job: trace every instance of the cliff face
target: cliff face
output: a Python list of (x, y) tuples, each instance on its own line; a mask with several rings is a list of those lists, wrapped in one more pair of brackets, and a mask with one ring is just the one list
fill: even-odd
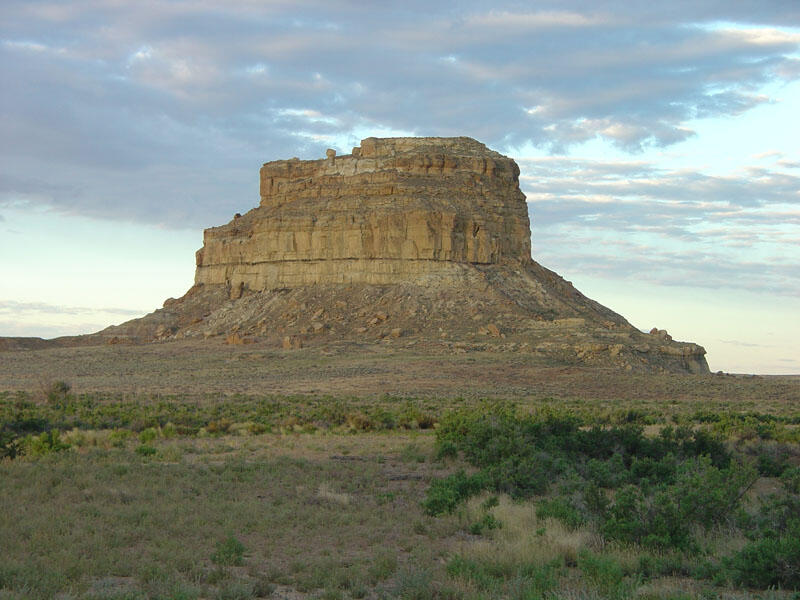
[(343, 283), (392, 284), (424, 277), (451, 279), (461, 276), (458, 264), (530, 264), (530, 226), (525, 198), (518, 186), (519, 169), (514, 161), (469, 138), (367, 138), (350, 155), (338, 156), (330, 150), (326, 159), (306, 161), (296, 159), (267, 162), (260, 170), (261, 206), (223, 226), (205, 230), (204, 246), (197, 254), (196, 284), (227, 284), (233, 289), (267, 290), (313, 284)]

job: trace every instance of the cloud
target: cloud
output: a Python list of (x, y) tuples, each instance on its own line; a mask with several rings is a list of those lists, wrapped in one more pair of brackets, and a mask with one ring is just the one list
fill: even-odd
[(649, 147), (665, 147), (692, 138), (695, 119), (735, 116), (776, 100), (765, 92), (800, 78), (800, 12), (789, 2), (741, 1), (642, 3), (579, 0), (538, 2), (536, 11), (510, 3), (462, 2), (458, 8), (415, 0), (400, 5), (326, 1), (121, 3), (114, 0), (55, 1), (5, 0), (0, 8), (0, 75), (7, 84), (0, 99), (0, 205), (45, 205), (63, 213), (196, 229), (221, 222), (258, 204), (256, 170), (265, 159), (323, 157), (326, 146), (346, 150), (367, 135), (470, 135), (499, 150), (532, 146), (552, 152), (552, 158), (519, 161), (532, 212), (535, 258), (560, 271), (643, 277), (660, 283), (768, 289), (780, 294), (799, 293), (800, 272), (790, 259), (800, 242), (800, 179), (796, 157), (765, 152), (747, 170), (722, 176), (695, 170), (667, 170), (642, 160), (603, 162), (559, 156), (584, 141), (601, 140), (633, 154)]
[(696, 171), (663, 169), (646, 161), (610, 162), (563, 157), (521, 159), (521, 186), (529, 200), (534, 258), (550, 267), (574, 274), (597, 275), (619, 279), (638, 278), (662, 285), (690, 285), (698, 287), (757, 290), (784, 295), (800, 295), (800, 267), (794, 259), (800, 246), (800, 177), (757, 167), (727, 176), (712, 176)]
[(20, 302), (0, 299), (0, 336), (21, 337), (31, 336), (49, 338), (67, 335), (77, 335), (100, 330), (110, 323), (120, 323), (145, 314), (150, 310), (134, 310), (113, 307), (99, 308), (50, 304), (42, 302)]
[[(751, 343), (738, 340), (729, 340), (721, 339), (719, 341), (725, 344), (747, 348), (769, 348), (773, 346), (763, 344)], [(783, 358), (778, 360), (784, 360)]]
[(120, 316), (131, 317), (139, 316), (149, 311), (142, 310), (134, 310), (123, 308), (117, 308), (107, 307), (103, 308), (57, 305), (40, 302), (22, 302), (7, 300), (0, 300), (0, 319), (4, 315), (8, 315), (17, 316), (27, 314), (68, 315), (82, 315), (95, 316), (99, 313), (107, 313)]
[(285, 156), (318, 157), (328, 145), (352, 143), (360, 131), (400, 131), (423, 135), (470, 135), (500, 149), (529, 143), (558, 153), (586, 140), (603, 139), (629, 151), (666, 146), (693, 137), (692, 119), (736, 115), (772, 100), (759, 91), (768, 83), (800, 79), (798, 12), (785, 2), (684, 2), (638, 5), (616, 2), (541, 2), (536, 10), (520, 10), (513, 5), (462, 2), (458, 9), (417, 1), (368, 9), (353, 1), (254, 2), (121, 3), (109, 0), (87, 0), (66, 5), (53, 1), (7, 0), (0, 10), (0, 74), (8, 84), (0, 101), (0, 173), (5, 201), (21, 196), (71, 213), (197, 227), (257, 203), (252, 192), (253, 171), (262, 161)]

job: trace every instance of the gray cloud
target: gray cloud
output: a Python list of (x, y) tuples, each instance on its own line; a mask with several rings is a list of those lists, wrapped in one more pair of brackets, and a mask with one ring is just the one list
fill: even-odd
[[(258, 203), (256, 173), (262, 161), (292, 156), (321, 157), (328, 146), (354, 145), (362, 135), (396, 131), (422, 135), (470, 135), (504, 152), (529, 144), (560, 154), (579, 142), (600, 138), (633, 153), (650, 146), (663, 147), (693, 137), (692, 119), (737, 115), (773, 100), (761, 92), (766, 84), (800, 79), (800, 7), (796, 3), (716, 0), (646, 3), (609, 0), (540, 1), (535, 6), (469, 1), (452, 6), (412, 0), (400, 6), (326, 1), (121, 3), (114, 0), (5, 0), (0, 7), (0, 75), (5, 83), (0, 102), (0, 202), (43, 204), (65, 213), (192, 229), (220, 223)], [(644, 278), (662, 283), (734, 287), (800, 294), (800, 272), (789, 256), (800, 244), (800, 180), (796, 158), (776, 154), (754, 158), (772, 166), (725, 177), (685, 171), (669, 171), (641, 161), (593, 162), (560, 157), (521, 161), (523, 188), (531, 201), (535, 258), (566, 272)]]
[[(687, 124), (693, 118), (737, 114), (770, 100), (757, 91), (767, 82), (800, 78), (797, 56), (800, 36), (784, 28), (800, 25), (798, 8), (783, 2), (706, 2), (702, 3), (538, 2), (535, 8), (473, 2), (459, 3), (459, 8), (420, 2), (375, 6), (367, 10), (357, 2), (238, 2), (121, 3), (108, 0), (71, 2), (7, 0), (0, 9), (0, 74), (8, 84), (0, 100), (2, 198), (23, 196), (68, 212), (194, 227), (208, 225), (254, 203), (254, 172), (262, 161), (287, 156), (322, 156), (324, 148), (345, 139), (354, 143), (361, 131), (398, 130), (423, 135), (470, 135), (501, 149), (528, 143), (558, 151), (599, 136), (627, 150), (670, 145), (694, 135)], [(724, 23), (747, 23), (739, 29)]]

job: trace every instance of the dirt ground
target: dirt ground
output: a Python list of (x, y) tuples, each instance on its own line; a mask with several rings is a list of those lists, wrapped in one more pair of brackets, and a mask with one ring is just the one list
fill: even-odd
[(242, 394), (251, 395), (282, 394), (353, 396), (367, 398), (385, 395), (448, 398), (533, 398), (660, 401), (711, 400), (767, 411), (772, 404), (800, 406), (800, 378), (733, 375), (656, 375), (629, 373), (608, 369), (557, 366), (534, 354), (485, 352), (452, 353), (433, 348), (409, 348), (382, 343), (356, 344), (284, 350), (268, 344), (227, 345), (221, 340), (175, 341), (138, 345), (117, 345), (0, 352), (0, 391), (36, 391), (55, 381), (67, 381), (77, 393), (97, 391), (137, 394)]

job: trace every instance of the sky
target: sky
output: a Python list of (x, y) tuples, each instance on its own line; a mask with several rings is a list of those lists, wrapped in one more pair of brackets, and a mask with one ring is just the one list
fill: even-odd
[(258, 204), (258, 169), (263, 162), (290, 157), (321, 158), (328, 147), (347, 154), (364, 136), (471, 136), (518, 161), (531, 216), (533, 257), (645, 331), (654, 326), (706, 347), (711, 370), (765, 374), (800, 373), (800, 59), (800, 4), (795, 0), (725, 0), (650, 2), (603, 0), (366, 3), (359, 1), (77, 0), (73, 1), (3, 0), (0, 10), (0, 336), (52, 336), (91, 332), (150, 312), (190, 288), (203, 228), (224, 223)]

